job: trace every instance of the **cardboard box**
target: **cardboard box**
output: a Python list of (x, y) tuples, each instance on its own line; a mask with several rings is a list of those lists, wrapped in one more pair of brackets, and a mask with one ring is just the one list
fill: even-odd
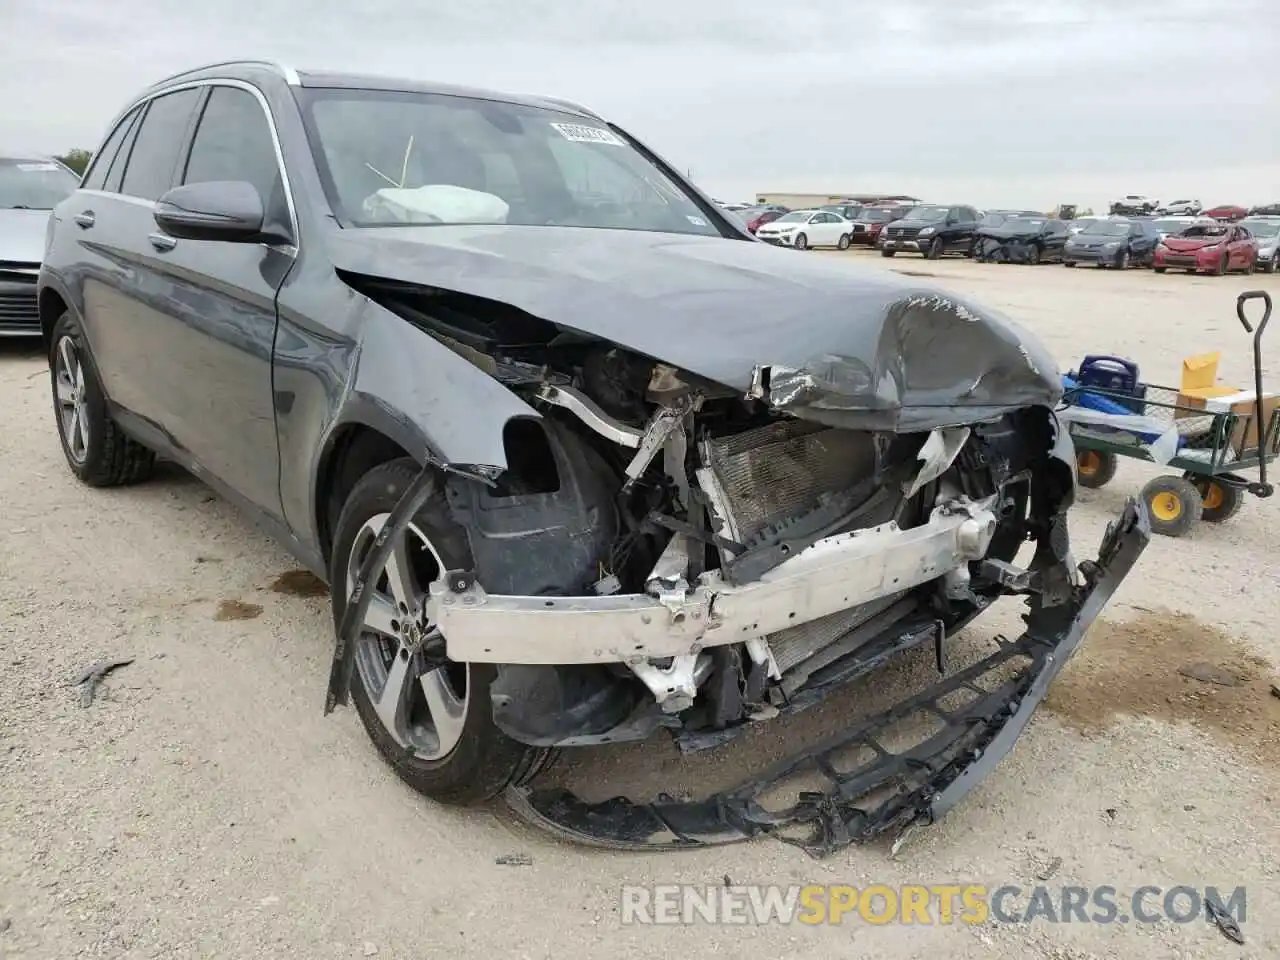
[[(1213, 387), (1196, 391), (1184, 391), (1179, 394), (1179, 405), (1195, 408), (1209, 414), (1231, 412), (1237, 416), (1229, 442), (1230, 451), (1234, 456), (1255, 455), (1257, 447), (1257, 427), (1254, 415), (1257, 407), (1255, 391)], [(1268, 449), (1273, 449), (1276, 441), (1276, 436), (1267, 436), (1266, 432), (1275, 411), (1280, 408), (1280, 394), (1263, 393), (1262, 419), (1263, 439), (1269, 443)], [(1196, 416), (1190, 412), (1181, 410), (1176, 413), (1178, 418)], [(1211, 393), (1211, 396), (1197, 396), (1196, 393)]]
[(1196, 390), (1215, 387), (1217, 379), (1217, 373), (1221, 355), (1220, 350), (1184, 358), (1182, 368), (1181, 392), (1186, 393)]

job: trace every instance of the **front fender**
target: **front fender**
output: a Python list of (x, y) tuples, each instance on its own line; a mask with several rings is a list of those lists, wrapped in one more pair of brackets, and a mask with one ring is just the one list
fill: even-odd
[(430, 460), (457, 466), (477, 465), (504, 470), (508, 464), (502, 436), (507, 421), (519, 417), (539, 418), (539, 414), (509, 389), (421, 329), (371, 301), (365, 301), (351, 372), (332, 428), (362, 422), (386, 433), (419, 462)]

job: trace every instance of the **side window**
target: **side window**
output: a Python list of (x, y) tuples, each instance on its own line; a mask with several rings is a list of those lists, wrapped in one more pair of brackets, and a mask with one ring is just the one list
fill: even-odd
[(261, 104), (251, 93), (235, 87), (215, 86), (211, 91), (192, 142), (191, 150), (181, 182), (185, 184), (216, 181), (242, 181), (250, 183), (257, 189), (265, 210), (272, 210), (276, 202), (283, 200), (281, 176), (269, 125)]
[(191, 116), (201, 92), (197, 87), (159, 96), (152, 100), (143, 119), (130, 154), (121, 189), (121, 193), (153, 201), (169, 189), (173, 183), (178, 159), (183, 147)]
[(979, 218), (976, 210), (970, 207), (962, 208), (962, 216), (965, 221), (970, 222), (977, 221)]
[(145, 109), (145, 105), (135, 109), (127, 126), (126, 133), (114, 158), (112, 158), (103, 189), (108, 192), (119, 193), (126, 165), (138, 132)]
[(140, 108), (135, 108), (116, 125), (95, 155), (82, 183), (82, 189), (102, 190), (116, 154), (135, 121)]

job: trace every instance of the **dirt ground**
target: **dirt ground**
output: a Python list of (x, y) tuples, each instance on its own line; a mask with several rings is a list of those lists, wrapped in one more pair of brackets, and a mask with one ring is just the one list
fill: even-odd
[[(916, 832), (892, 860), (886, 841), (819, 861), (774, 840), (684, 854), (626, 855), (558, 844), (497, 808), (459, 813), (413, 795), (380, 761), (351, 711), (321, 716), (332, 634), (324, 592), (282, 551), (196, 480), (173, 469), (134, 489), (89, 491), (66, 472), (53, 426), (44, 361), (36, 349), (0, 342), (0, 863), (0, 957), (226, 958), (707, 956), (752, 953), (767, 957), (1262, 958), (1280, 954), (1280, 701), (1270, 686), (1280, 680), (1280, 501), (1251, 501), (1229, 525), (1202, 525), (1186, 540), (1156, 538), (1011, 756), (942, 823)], [(1209, 923), (968, 925), (640, 926), (620, 924), (621, 884), (935, 884), (1036, 885), (1048, 885), (1248, 888), (1247, 943), (1237, 947)], [(1277, 277), (1198, 278), (871, 256), (809, 253), (912, 274), (1005, 311), (1043, 338), (1065, 368), (1090, 351), (1136, 357), (1148, 379), (1176, 382), (1182, 355), (1222, 348), (1224, 380), (1249, 384), (1248, 340), (1234, 317), (1234, 294), (1258, 286), (1280, 295)], [(604, 793), (728, 781), (790, 734), (768, 729), (692, 770), (666, 742), (572, 755), (559, 774)], [(1112, 487), (1083, 493), (1072, 527), (1078, 557), (1094, 550), (1107, 520), (1154, 470), (1125, 461)], [(805, 717), (802, 733), (834, 729), (887, 686), (923, 677), (924, 664), (906, 660), (870, 689), (859, 688)], [(1017, 605), (1007, 600), (961, 638), (967, 656), (1016, 627)], [(133, 658), (105, 680), (87, 709), (70, 683), (84, 666), (105, 658)], [(521, 853), (521, 866), (494, 862)]]

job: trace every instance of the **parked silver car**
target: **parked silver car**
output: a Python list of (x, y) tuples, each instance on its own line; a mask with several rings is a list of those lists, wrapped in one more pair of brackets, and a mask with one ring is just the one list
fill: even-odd
[(40, 336), (36, 294), (36, 284), (44, 247), (46, 229), (52, 208), (75, 191), (79, 180), (75, 173), (55, 159), (33, 154), (0, 156), (0, 336)]

